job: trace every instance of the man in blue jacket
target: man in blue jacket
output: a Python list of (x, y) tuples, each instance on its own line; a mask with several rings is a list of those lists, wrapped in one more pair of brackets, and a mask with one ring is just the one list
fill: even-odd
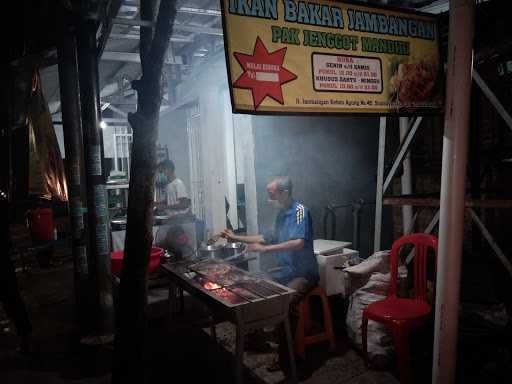
[[(276, 218), (272, 233), (268, 235), (255, 235), (249, 236), (235, 235), (231, 230), (225, 230), (223, 235), (230, 240), (248, 243), (248, 251), (264, 253), (271, 252), (277, 256), (278, 268), (274, 268), (271, 277), (276, 281), (297, 291), (292, 298), (290, 317), (292, 328), (292, 336), (295, 332), (296, 320), (294, 307), (310, 290), (318, 284), (319, 277), (317, 260), (313, 250), (313, 232), (311, 215), (308, 209), (292, 197), (292, 183), (290, 177), (278, 177), (267, 185), (267, 192), (269, 199), (279, 205), (280, 210)], [(283, 329), (279, 329), (279, 365), (286, 370), (288, 366), (286, 346)], [(275, 370), (279, 367), (275, 364), (269, 370)]]

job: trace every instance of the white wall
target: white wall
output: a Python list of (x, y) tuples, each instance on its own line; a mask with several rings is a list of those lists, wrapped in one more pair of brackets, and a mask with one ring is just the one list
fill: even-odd
[(107, 158), (114, 158), (114, 127), (107, 125), (107, 127), (103, 129), (102, 130), (103, 141), (104, 153), (104, 157)]
[[(225, 196), (230, 204), (230, 220), (236, 229), (237, 220), (237, 206), (236, 183), (245, 183), (246, 213), (247, 227), (248, 233), (258, 233), (256, 186), (256, 181), (254, 165), (254, 140), (252, 128), (252, 117), (247, 115), (232, 115), (228, 86), (227, 73), (224, 54), (220, 54), (202, 65), (203, 66), (177, 87), (176, 106), (197, 102), (199, 106), (200, 122), (200, 159), (204, 190), (205, 220), (207, 235), (213, 235), (223, 230), (226, 226)], [(250, 270), (259, 269), (258, 261), (250, 263)], [(166, 119), (166, 113), (160, 120)]]
[(255, 174), (254, 151), (254, 137), (252, 123), (252, 117), (249, 115), (233, 115), (236, 159), (237, 177), (237, 182), (245, 185), (246, 212), (247, 226), (247, 233), (254, 234), (259, 232), (257, 216), (256, 179)]
[(170, 159), (174, 161), (176, 168), (176, 176), (184, 182), (187, 188), (188, 193), (190, 194), (191, 183), (190, 176), (188, 142), (187, 127), (186, 112), (185, 108), (180, 108), (159, 118), (159, 126), (158, 145), (167, 145)]
[(178, 87), (176, 99), (177, 103), (185, 103), (195, 100), (199, 103), (201, 152), (200, 159), (204, 183), (205, 220), (207, 235), (213, 235), (222, 231), (226, 226), (225, 197), (227, 197), (230, 204), (230, 213), (235, 215), (230, 217), (231, 222), (236, 224), (236, 184), (235, 154), (233, 143), (233, 121), (229, 97), (226, 66), (223, 54), (219, 55), (206, 63)]
[[(236, 160), (237, 183), (244, 184), (245, 194), (246, 229), (248, 234), (255, 234), (259, 233), (258, 212), (258, 202), (256, 190), (256, 182), (254, 141), (253, 122), (253, 117), (249, 115), (233, 114), (233, 125)], [(249, 263), (249, 271), (260, 271), (260, 259), (259, 256), (256, 260)]]
[(226, 184), (226, 168), (224, 163), (226, 158), (225, 135), (222, 100), (219, 96), (219, 89), (214, 86), (219, 84), (211, 84), (200, 94), (199, 101), (200, 117), (201, 121), (202, 165), (205, 184), (206, 226), (207, 236), (219, 233), (226, 227), (225, 210), (225, 198), (228, 188)]
[(222, 94), (222, 103), (224, 107), (223, 113), (225, 133), (224, 137), (225, 139), (226, 159), (225, 163), (226, 171), (226, 177), (227, 193), (226, 197), (229, 205), (228, 217), (234, 229), (238, 229), (237, 197), (236, 191), (237, 183), (236, 159), (235, 154), (234, 121), (230, 105), (229, 92), (226, 88)]

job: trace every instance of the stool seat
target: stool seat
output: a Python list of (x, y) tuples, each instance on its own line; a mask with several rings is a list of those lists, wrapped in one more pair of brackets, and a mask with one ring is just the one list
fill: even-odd
[[(335, 339), (332, 324), (332, 320), (329, 301), (325, 291), (322, 287), (317, 287), (312, 290), (299, 302), (298, 307), (299, 320), (297, 326), (295, 338), (295, 352), (303, 358), (305, 358), (306, 346), (309, 345), (325, 341), (329, 341), (330, 349), (334, 351), (335, 345)], [(310, 334), (312, 329), (311, 322), (310, 302), (311, 298), (316, 296), (320, 298), (322, 304), (323, 320), (323, 331), (314, 334)]]
[(429, 315), (431, 308), (429, 304), (423, 301), (405, 298), (389, 297), (388, 298), (378, 301), (369, 304), (365, 310), (367, 317), (373, 320), (384, 322), (389, 321), (411, 320), (422, 319)]

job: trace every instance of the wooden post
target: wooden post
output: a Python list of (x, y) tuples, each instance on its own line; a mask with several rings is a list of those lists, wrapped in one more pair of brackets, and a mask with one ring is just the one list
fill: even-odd
[(78, 59), (76, 35), (76, 29), (71, 27), (64, 27), (58, 49), (59, 65), (58, 64), (64, 138), (66, 174), (69, 200), (69, 214), (71, 227), (72, 247), (74, 266), (74, 280), (77, 320), (80, 326), (82, 335), (90, 331), (93, 323), (92, 315), (94, 312), (90, 306), (92, 302), (90, 297), (87, 228), (86, 216), (84, 212), (87, 206), (84, 167), (83, 146), (79, 86)]
[(157, 0), (141, 0), (141, 17), (142, 21), (156, 22), (155, 30), (150, 26), (141, 26), (140, 52), (142, 71), (141, 79), (133, 82), (132, 87), (138, 92), (137, 111), (127, 117), (133, 129), (132, 159), (130, 177), (127, 226), (122, 273), (119, 290), (119, 299), (116, 326), (115, 348), (112, 381), (119, 384), (128, 382), (145, 383), (144, 349), (147, 318), (146, 314), (147, 294), (147, 275), (149, 256), (152, 243), (153, 207), (154, 182), (156, 167), (156, 142), (158, 135), (159, 114), (163, 89), (163, 67), (176, 12), (176, 0), (161, 1), (157, 11)]
[(96, 312), (95, 330), (98, 335), (107, 336), (112, 335), (113, 325), (113, 310), (112, 283), (110, 269), (109, 221), (107, 197), (105, 186), (105, 177), (103, 173), (102, 144), (102, 134), (100, 126), (99, 87), (99, 79), (96, 40), (96, 23), (91, 20), (85, 20), (80, 24), (79, 48), (80, 95), (84, 146), (87, 193), (89, 247), (89, 274), (94, 291)]
[(454, 383), (456, 374), (460, 278), (463, 238), (464, 210), (468, 131), (469, 131), (472, 61), (472, 53), (475, 0), (452, 0), (450, 4), (448, 56), (447, 71), (447, 91), (445, 107), (445, 122), (443, 146), (439, 240), (436, 292), (434, 348), (432, 382), (442, 384)]

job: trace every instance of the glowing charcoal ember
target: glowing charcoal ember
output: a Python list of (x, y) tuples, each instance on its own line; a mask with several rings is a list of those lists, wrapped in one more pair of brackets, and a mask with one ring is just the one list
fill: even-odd
[(191, 280), (195, 282), (197, 284), (208, 290), (211, 290), (221, 288), (221, 285), (219, 285), (207, 279), (203, 276), (194, 272), (189, 272), (187, 277), (192, 276)]
[(203, 284), (203, 287), (208, 290), (212, 290), (221, 288), (221, 286), (215, 283), (208, 281)]

